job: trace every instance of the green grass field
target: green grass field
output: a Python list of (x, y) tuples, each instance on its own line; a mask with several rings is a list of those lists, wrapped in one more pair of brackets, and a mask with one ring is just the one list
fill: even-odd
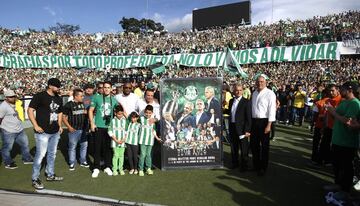
[[(110, 177), (101, 172), (97, 179), (91, 178), (91, 170), (77, 166), (75, 171), (69, 171), (65, 158), (67, 136), (63, 134), (59, 144), (59, 150), (57, 154), (55, 169), (56, 174), (65, 177), (63, 182), (44, 182), (45, 188), (47, 189), (105, 197), (126, 201), (171, 205), (273, 205), (326, 205), (324, 199), (325, 191), (321, 188), (332, 181), (332, 175), (331, 168), (315, 169), (307, 166), (311, 150), (311, 136), (306, 128), (278, 126), (276, 134), (276, 141), (271, 142), (269, 169), (265, 176), (259, 177), (252, 171), (242, 173), (237, 170), (228, 169), (230, 158), (230, 149), (228, 145), (224, 145), (224, 169), (210, 169), (163, 171), (156, 169), (154, 175), (142, 177), (130, 175)], [(18, 147), (16, 147), (14, 156), (19, 168), (12, 170), (5, 169), (2, 162), (0, 169), (0, 188), (21, 191), (34, 192), (31, 183), (31, 165), (22, 165), (21, 160), (21, 155), (17, 154)], [(27, 129), (31, 147), (34, 152), (34, 141), (32, 129)], [(44, 168), (41, 177), (44, 181)]]

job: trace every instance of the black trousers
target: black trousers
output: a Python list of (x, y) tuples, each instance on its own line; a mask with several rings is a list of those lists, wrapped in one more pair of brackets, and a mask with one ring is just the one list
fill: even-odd
[(332, 129), (328, 128), (324, 128), (323, 137), (322, 135), (320, 146), (320, 155), (321, 161), (323, 161), (325, 163), (331, 163), (333, 158), (332, 156), (331, 147), (332, 133)]
[(248, 163), (249, 143), (249, 141), (247, 137), (244, 138), (240, 140), (239, 138), (239, 134), (237, 134), (235, 125), (234, 123), (230, 123), (229, 125), (229, 129), (230, 137), (229, 139), (231, 147), (231, 152), (232, 162), (233, 166), (238, 166), (239, 164), (239, 150), (240, 148), (241, 160), (241, 167), (246, 170)]
[(252, 125), (250, 141), (251, 148), (253, 157), (253, 161), (254, 169), (259, 170), (266, 170), (268, 166), (269, 156), (269, 137), (270, 133), (264, 134), (265, 129), (268, 123), (268, 118), (260, 119), (253, 118), (252, 121)]
[(354, 148), (345, 147), (336, 145), (332, 145), (332, 150), (334, 155), (333, 162), (335, 181), (336, 184), (340, 185), (343, 191), (349, 192), (352, 186), (352, 183), (354, 174), (354, 170), (353, 161), (356, 153), (356, 149)]
[(314, 130), (313, 140), (312, 147), (312, 153), (311, 160), (318, 163), (321, 163), (321, 160), (319, 150), (319, 146), (321, 138), (321, 128), (317, 128), (317, 126)]
[(100, 169), (100, 165), (101, 157), (103, 157), (104, 158), (105, 168), (107, 167), (112, 168), (111, 160), (112, 160), (111, 142), (111, 138), (108, 134), (108, 129), (106, 128), (97, 128), (95, 134), (95, 141), (94, 160), (94, 169)]
[(138, 153), (139, 149), (138, 145), (136, 145), (126, 144), (127, 148), (126, 149), (129, 163), (130, 169), (130, 170), (134, 169), (137, 169), (138, 165)]

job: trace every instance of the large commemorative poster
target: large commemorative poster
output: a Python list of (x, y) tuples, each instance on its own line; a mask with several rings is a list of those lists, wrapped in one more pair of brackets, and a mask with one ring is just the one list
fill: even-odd
[(193, 168), (211, 168), (222, 167), (223, 163), (222, 158), (221, 130), (222, 126), (222, 105), (221, 101), (222, 87), (222, 78), (182, 78), (178, 79), (164, 79), (160, 81), (161, 101), (161, 136), (164, 142), (162, 146), (162, 170), (170, 169)]

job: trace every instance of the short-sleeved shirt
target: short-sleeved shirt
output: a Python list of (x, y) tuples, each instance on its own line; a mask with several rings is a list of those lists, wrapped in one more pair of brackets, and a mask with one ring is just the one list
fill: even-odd
[(305, 104), (306, 94), (306, 92), (302, 91), (298, 92), (300, 91), (295, 91), (294, 94), (294, 102), (293, 106), (296, 108), (304, 108)]
[(8, 132), (13, 133), (17, 133), (22, 131), (23, 129), (22, 123), (19, 117), (18, 113), (15, 109), (15, 105), (12, 105), (5, 101), (0, 104), (0, 119), (3, 119), (0, 125), (0, 128), (3, 129)]
[[(108, 129), (108, 133), (110, 137), (115, 136), (116, 139), (119, 140), (123, 139), (126, 137), (127, 131), (126, 132), (127, 121), (125, 117), (123, 117), (120, 119), (119, 119), (116, 117), (112, 119)], [(119, 147), (125, 147), (125, 142), (121, 144), (119, 144), (113, 140), (111, 142), (111, 146), (112, 148)]]
[(154, 138), (155, 124), (150, 124), (149, 120), (143, 116), (141, 116), (140, 119), (141, 124), (140, 135), (139, 144), (144, 145), (151, 145), (151, 147), (154, 143)]
[[(95, 125), (100, 128), (108, 128), (109, 125), (111, 120), (113, 117), (113, 108), (118, 104), (115, 98), (111, 96), (107, 96), (105, 97), (102, 95), (94, 95), (91, 102), (91, 107), (95, 108), (96, 109), (95, 120)], [(107, 116), (110, 118), (108, 122), (107, 123), (104, 117)]]
[(63, 102), (60, 96), (56, 95), (52, 96), (47, 93), (47, 91), (42, 91), (44, 92), (37, 93), (32, 99), (29, 105), (29, 107), (35, 109), (36, 111), (36, 120), (39, 126), (43, 129), (45, 133), (52, 134), (56, 134), (59, 130), (58, 117), (59, 113), (62, 113), (62, 110)]
[(133, 123), (131, 122), (128, 126), (127, 130), (127, 134), (126, 143), (129, 144), (134, 145), (138, 145), (139, 139), (139, 137), (140, 125), (141, 127), (140, 123)]
[[(340, 120), (335, 119), (332, 136), (332, 144), (334, 144), (340, 146), (354, 148), (358, 148), (359, 144), (359, 130), (354, 129), (350, 128), (346, 125), (339, 121)], [(360, 101), (356, 98), (349, 100), (343, 100), (339, 105), (336, 110), (336, 113), (347, 118), (358, 119), (360, 118)]]
[(86, 116), (85, 108), (83, 103), (79, 102), (70, 101), (65, 104), (63, 108), (63, 114), (67, 116), (69, 124), (75, 129), (78, 130), (84, 129), (85, 118)]

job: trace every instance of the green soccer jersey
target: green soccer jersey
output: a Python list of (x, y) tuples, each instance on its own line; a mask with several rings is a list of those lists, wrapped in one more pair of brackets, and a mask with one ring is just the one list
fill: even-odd
[(144, 145), (151, 145), (151, 147), (154, 143), (154, 141), (155, 135), (154, 137), (155, 128), (155, 124), (150, 124), (149, 120), (143, 116), (141, 116), (140, 119), (141, 124), (140, 135), (139, 144)]
[(129, 144), (134, 145), (138, 145), (139, 141), (139, 135), (140, 127), (141, 127), (140, 123), (132, 123), (132, 122), (128, 125), (127, 132), (127, 136), (126, 143)]
[[(359, 144), (359, 130), (353, 129), (348, 127), (348, 126), (336, 119), (335, 119), (332, 136), (332, 144), (338, 145), (340, 146), (354, 148), (358, 148)], [(343, 100), (339, 105), (336, 110), (336, 113), (347, 118), (358, 119), (359, 119), (360, 115), (360, 101), (356, 98), (355, 98), (351, 100)]]
[(108, 127), (113, 116), (113, 108), (118, 104), (115, 98), (111, 96), (112, 97), (108, 96), (104, 97), (103, 95), (94, 95), (91, 102), (91, 107), (95, 108), (95, 112), (96, 112), (94, 120), (95, 120), (95, 125), (100, 128), (108, 128)]
[[(110, 123), (110, 125), (108, 128), (108, 133), (110, 137), (115, 136), (117, 140), (120, 140), (125, 138), (126, 136), (126, 131), (127, 121), (125, 117), (123, 117), (120, 119), (119, 119), (115, 117), (115, 119), (114, 117)], [(119, 144), (113, 140), (111, 142), (111, 146), (112, 148), (119, 147), (125, 147), (125, 142), (124, 142), (121, 144)]]

